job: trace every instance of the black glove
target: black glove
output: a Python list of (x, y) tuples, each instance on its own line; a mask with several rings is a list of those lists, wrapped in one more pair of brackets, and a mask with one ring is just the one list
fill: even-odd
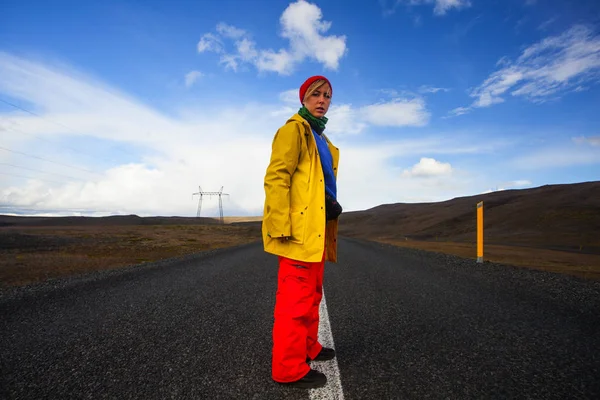
[(342, 208), (335, 198), (326, 193), (325, 197), (326, 213), (326, 220), (333, 220), (337, 219), (342, 212)]

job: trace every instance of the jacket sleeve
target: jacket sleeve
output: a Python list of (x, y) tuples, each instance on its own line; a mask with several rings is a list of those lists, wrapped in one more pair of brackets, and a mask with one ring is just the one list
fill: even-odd
[(268, 235), (273, 238), (287, 236), (291, 236), (290, 207), (290, 192), (291, 178), (297, 167), (301, 148), (301, 127), (299, 123), (295, 122), (289, 122), (278, 130), (273, 140), (271, 158), (266, 174), (264, 183), (266, 199), (265, 221)]

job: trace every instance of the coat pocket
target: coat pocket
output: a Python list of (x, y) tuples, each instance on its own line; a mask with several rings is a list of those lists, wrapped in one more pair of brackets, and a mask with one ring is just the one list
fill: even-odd
[(306, 212), (304, 211), (291, 212), (291, 236), (290, 241), (294, 243), (300, 244), (304, 243), (306, 227)]

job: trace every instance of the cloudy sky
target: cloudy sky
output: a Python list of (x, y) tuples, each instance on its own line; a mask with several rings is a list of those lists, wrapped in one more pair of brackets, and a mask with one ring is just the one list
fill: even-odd
[[(196, 215), (198, 189), (217, 192), (223, 186), (225, 215), (261, 215), (264, 199), (263, 180), (275, 131), (299, 108), (298, 87), (309, 75), (324, 74), (333, 82), (333, 97), (326, 133), (341, 151), (338, 181), (339, 201), (346, 210), (363, 210), (385, 203), (439, 201), (496, 190), (598, 180), (600, 173), (600, 3), (596, 0), (378, 0), (349, 2), (300, 0), (140, 1), (107, 0), (103, 2), (3, 0), (0, 13), (0, 213), (59, 215)], [(218, 216), (218, 199), (204, 198), (202, 216)]]

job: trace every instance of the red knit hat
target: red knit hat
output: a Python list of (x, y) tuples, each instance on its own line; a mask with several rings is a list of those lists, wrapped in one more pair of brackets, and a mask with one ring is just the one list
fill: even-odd
[(326, 77), (322, 76), (313, 76), (309, 78), (301, 85), (299, 92), (299, 95), (301, 104), (303, 103), (304, 97), (306, 93), (306, 92), (312, 83), (319, 80), (325, 80), (329, 85), (331, 89), (331, 95), (332, 93), (332, 86), (330, 82)]

